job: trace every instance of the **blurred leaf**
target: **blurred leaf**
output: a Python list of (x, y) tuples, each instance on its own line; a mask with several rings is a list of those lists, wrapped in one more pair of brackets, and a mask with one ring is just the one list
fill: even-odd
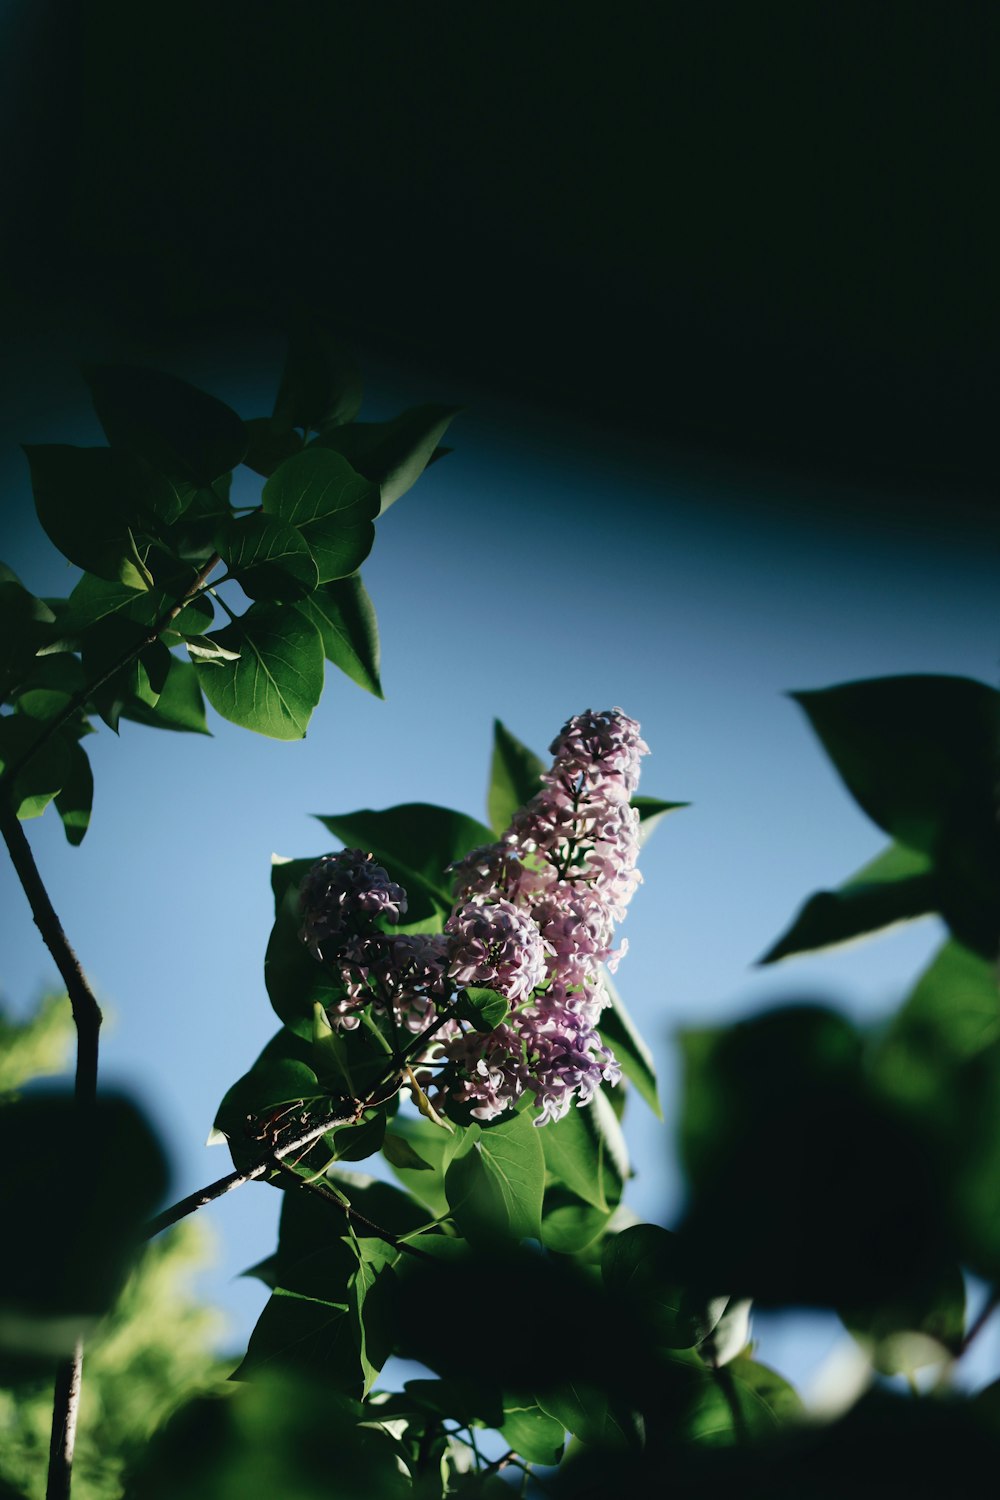
[(601, 982), (610, 1002), (601, 1013), (597, 1029), (602, 1039), (614, 1054), (626, 1078), (632, 1082), (640, 1095), (659, 1119), (663, 1119), (652, 1055), (647, 1045), (635, 1027), (631, 1017), (607, 970), (602, 968)]
[(217, 550), (249, 598), (287, 602), (303, 599), (318, 585), (318, 572), (308, 546), (298, 530), (285, 522), (260, 512), (253, 512), (248, 515), (227, 520), (215, 535)]
[(1000, 692), (981, 683), (961, 677), (917, 675), (856, 682), (823, 690), (791, 694), (804, 710), (850, 793), (873, 820), (897, 841), (933, 856), (945, 831), (956, 822), (992, 820), (996, 773)]
[(496, 1239), (540, 1238), (540, 1222), (545, 1172), (543, 1152), (539, 1134), (526, 1114), (520, 1114), (481, 1133), (464, 1155), (458, 1155), (445, 1172), (445, 1186), (451, 1211), (461, 1232), (472, 1244), (491, 1243)]
[[(359, 1425), (362, 1413), (356, 1403), (339, 1396), (317, 1374), (323, 1371), (322, 1347), (316, 1351), (318, 1318), (309, 1314), (310, 1305), (321, 1315), (329, 1310), (308, 1302), (300, 1307), (308, 1351), (318, 1353), (318, 1370), (282, 1369), (261, 1359), (251, 1380), (227, 1391), (226, 1398), (206, 1396), (188, 1404), (154, 1440), (137, 1469), (129, 1494), (147, 1500), (244, 1500), (259, 1496), (280, 1496), (282, 1500), (329, 1500), (333, 1484), (338, 1500), (405, 1500), (413, 1494), (409, 1479), (400, 1469), (393, 1439), (373, 1425)], [(279, 1309), (278, 1323), (284, 1311), (287, 1332), (294, 1326), (291, 1311)], [(280, 1332), (273, 1322), (269, 1333), (278, 1345)]]
[(73, 1047), (75, 1032), (69, 1000), (65, 994), (49, 994), (42, 999), (32, 1013), (22, 1020), (8, 1018), (0, 1008), (0, 1095), (9, 1094), (31, 1080), (63, 1072), (67, 1067)]
[(77, 741), (69, 746), (67, 771), (54, 800), (68, 841), (73, 846), (78, 846), (84, 838), (91, 818), (94, 784), (89, 758)]
[(247, 435), (242, 421), (228, 406), (176, 377), (154, 371), (121, 365), (92, 365), (83, 369), (97, 414), (110, 445), (141, 457), (162, 473), (205, 487), (241, 462), (247, 449)]
[(216, 711), (231, 722), (277, 739), (303, 738), (311, 713), (321, 697), (323, 685), (323, 646), (316, 628), (295, 611), (273, 604), (254, 604), (239, 620), (204, 639), (239, 655), (239, 660), (195, 664), (201, 688)]
[(899, 922), (930, 913), (937, 909), (939, 898), (929, 856), (901, 844), (893, 844), (867, 864), (837, 890), (819, 892), (806, 902), (787, 931), (758, 962), (765, 965), (791, 955), (836, 945)]
[(210, 735), (206, 720), (204, 703), (195, 667), (192, 662), (171, 655), (168, 672), (155, 705), (149, 705), (137, 700), (122, 707), (122, 717), (155, 728)]
[(619, 1123), (602, 1091), (598, 1091), (587, 1104), (571, 1108), (563, 1118), (539, 1128), (546, 1169), (579, 1197), (596, 1208), (608, 1212), (620, 1200), (625, 1180), (630, 1172), (627, 1151)]
[(362, 379), (355, 359), (346, 346), (313, 324), (293, 330), (273, 412), (273, 422), (286, 428), (300, 428), (316, 432), (353, 421), (360, 409), (362, 398)]
[(139, 522), (128, 479), (134, 478), (131, 464), (106, 448), (79, 448), (66, 445), (26, 446), (38, 519), (52, 542), (72, 563), (101, 577), (138, 589), (150, 586), (152, 580), (138, 552), (132, 528)]
[(364, 689), (379, 697), (383, 697), (379, 673), (380, 647), (375, 612), (359, 574), (319, 586), (318, 590), (298, 606), (320, 631), (326, 658)]
[(607, 1390), (590, 1383), (580, 1381), (557, 1386), (539, 1393), (538, 1405), (556, 1424), (571, 1432), (584, 1443), (602, 1449), (629, 1449), (642, 1447), (643, 1434), (641, 1417)]
[[(141, 1228), (166, 1189), (166, 1165), (161, 1148), (140, 1110), (124, 1097), (105, 1095), (88, 1111), (79, 1109), (69, 1089), (37, 1091), (0, 1109), (0, 1182), (5, 1210), (18, 1232), (0, 1239), (0, 1345), (13, 1354), (43, 1352), (55, 1357), (69, 1351), (85, 1321), (106, 1311), (118, 1293), (138, 1245)], [(73, 1159), (67, 1167), (68, 1145)]]
[(541, 1239), (546, 1249), (568, 1255), (575, 1255), (595, 1243), (604, 1232), (609, 1222), (609, 1212), (590, 1206), (568, 1190), (552, 1184), (545, 1191), (541, 1229)]
[(527, 803), (541, 787), (541, 776), (546, 768), (544, 763), (506, 728), (497, 718), (494, 722), (494, 743), (487, 800), (489, 821), (494, 834), (501, 836), (509, 826), (516, 811)]
[(436, 910), (447, 914), (454, 903), (445, 868), (475, 847), (492, 842), (492, 831), (463, 814), (431, 804), (410, 803), (379, 811), (365, 809), (350, 813), (319, 816), (319, 821), (347, 846), (371, 851), (392, 877), (406, 888), (409, 900), (407, 919), (411, 922), (432, 914)]
[(848, 1308), (839, 1309), (842, 1319), (852, 1334), (870, 1348), (874, 1367), (885, 1375), (910, 1374), (927, 1364), (941, 1362), (949, 1355), (957, 1355), (961, 1347), (965, 1326), (965, 1284), (960, 1265), (956, 1262), (943, 1267), (937, 1280), (919, 1288), (919, 1295), (909, 1300), (887, 1301), (873, 1311), (857, 1313)]
[(382, 513), (414, 484), (434, 454), (441, 437), (460, 408), (429, 404), (410, 409), (387, 423), (354, 423), (325, 430), (315, 441), (313, 446), (336, 451), (344, 456), (356, 471), (379, 487)]
[(862, 1065), (860, 1038), (846, 1021), (827, 1010), (804, 1006), (779, 1008), (718, 1032), (688, 1032), (681, 1038), (686, 1065), (680, 1146), (690, 1185), (690, 1204), (681, 1230), (690, 1265), (708, 1291), (784, 1305), (850, 1306), (871, 1310), (896, 1301), (923, 1298), (951, 1259), (950, 1227), (942, 1218), (932, 1167), (921, 1132), (913, 1132), (870, 1083)]
[(295, 527), (303, 536), (315, 560), (320, 583), (341, 578), (356, 571), (371, 551), (375, 533), (373, 521), (379, 510), (377, 489), (353, 470), (348, 462), (338, 454), (322, 448), (311, 447), (285, 461), (266, 482), (262, 496), (263, 510)]

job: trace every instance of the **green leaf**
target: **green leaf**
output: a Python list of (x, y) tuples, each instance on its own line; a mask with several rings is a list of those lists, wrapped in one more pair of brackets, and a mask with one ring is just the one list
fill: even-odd
[(462, 1149), (464, 1132), (456, 1130), (449, 1133), (423, 1119), (416, 1119), (401, 1114), (394, 1121), (392, 1135), (407, 1144), (419, 1157), (423, 1165), (419, 1167), (398, 1159), (399, 1152), (392, 1154), (383, 1147), (383, 1154), (404, 1187), (437, 1218), (448, 1214), (449, 1206), (444, 1183), (445, 1174), (457, 1151)]
[(636, 1312), (648, 1321), (652, 1335), (660, 1347), (672, 1349), (691, 1349), (709, 1337), (726, 1308), (726, 1298), (710, 1298), (690, 1286), (683, 1251), (677, 1236), (670, 1231), (651, 1224), (639, 1224), (607, 1237), (602, 1258), (602, 1276), (608, 1291), (635, 1305)]
[(273, 413), (274, 423), (285, 428), (300, 428), (316, 432), (353, 421), (360, 409), (362, 397), (362, 380), (356, 361), (345, 345), (311, 323), (292, 332)]
[(346, 458), (355, 470), (379, 487), (382, 513), (413, 485), (432, 458), (443, 434), (460, 408), (428, 404), (408, 410), (390, 421), (381, 423), (355, 423), (323, 431), (312, 446), (335, 450)]
[(719, 1031), (686, 1033), (681, 1039), (686, 1061), (680, 1145), (690, 1187), (688, 1214), (680, 1227), (690, 1264), (707, 1291), (775, 1303), (872, 1309), (901, 1300), (920, 1299), (955, 1255), (921, 1128), (912, 1128), (887, 1101), (863, 1065), (861, 1037), (845, 1019), (816, 1006), (781, 1007)]
[(80, 448), (64, 445), (26, 446), (38, 519), (49, 538), (71, 562), (100, 576), (135, 588), (148, 587), (152, 581), (137, 551), (134, 536), (125, 513), (125, 480), (120, 459), (107, 448)]
[(359, 1398), (364, 1395), (364, 1379), (359, 1356), (356, 1322), (347, 1299), (341, 1304), (304, 1297), (279, 1288), (272, 1294), (251, 1334), (246, 1354), (235, 1374), (236, 1379), (258, 1378), (262, 1374), (285, 1370), (308, 1376), (339, 1392)]
[(25, 589), (10, 570), (0, 564), (0, 697), (0, 701), (5, 700), (33, 665), (36, 651), (50, 634), (55, 617), (52, 609)]
[(626, 1149), (620, 1126), (608, 1101), (599, 1090), (587, 1104), (571, 1108), (563, 1118), (540, 1129), (545, 1165), (548, 1171), (585, 1202), (607, 1213), (620, 1200), (624, 1183), (630, 1171)]
[(510, 1448), (530, 1463), (552, 1466), (557, 1465), (564, 1449), (565, 1431), (560, 1422), (549, 1416), (529, 1397), (517, 1397), (504, 1393), (503, 1420), (499, 1430)]
[(25, 756), (30, 756), (14, 777), (10, 798), (19, 818), (24, 820), (39, 816), (67, 781), (71, 771), (70, 755), (72, 742), (65, 733), (51, 735), (36, 751), (34, 747), (43, 728), (39, 723), (16, 714), (0, 716), (0, 771), (20, 763)]
[(450, 1164), (444, 1177), (450, 1209), (461, 1232), (473, 1244), (492, 1244), (498, 1239), (539, 1238), (545, 1167), (540, 1135), (526, 1114), (520, 1114), (485, 1131)]
[(148, 591), (101, 579), (88, 573), (81, 578), (69, 596), (68, 607), (60, 613), (49, 651), (66, 649), (62, 642), (69, 641), (71, 649), (76, 649), (78, 639), (100, 621), (119, 615), (135, 624), (151, 627), (173, 602), (159, 590)]
[(624, 1074), (659, 1119), (663, 1118), (652, 1054), (637, 1029), (607, 970), (602, 969), (601, 982), (610, 1002), (601, 1013), (597, 1029), (604, 1042), (611, 1048)]
[(494, 743), (487, 800), (488, 814), (493, 832), (498, 836), (502, 835), (510, 825), (515, 812), (527, 803), (541, 787), (541, 776), (546, 768), (544, 763), (506, 728), (497, 718), (494, 722)]
[(283, 1027), (266, 1045), (250, 1069), (228, 1089), (218, 1109), (212, 1126), (227, 1137), (236, 1168), (242, 1169), (255, 1160), (266, 1133), (266, 1123), (279, 1111), (291, 1121), (296, 1110), (316, 1102), (332, 1107), (329, 1091), (320, 1082), (313, 1064), (313, 1052), (310, 1043)]
[(870, 1350), (874, 1366), (882, 1375), (910, 1374), (929, 1364), (942, 1362), (948, 1354), (955, 1356), (960, 1352), (965, 1326), (965, 1283), (959, 1263), (942, 1266), (936, 1283), (930, 1280), (918, 1290), (918, 1296), (884, 1303), (874, 1310), (839, 1309), (842, 1319), (852, 1334)]
[(248, 439), (248, 448), (243, 461), (245, 465), (266, 479), (286, 460), (302, 450), (303, 440), (300, 434), (271, 417), (251, 419), (245, 422)]
[(356, 473), (339, 454), (313, 447), (285, 461), (265, 484), (262, 496), (263, 510), (297, 528), (307, 542), (317, 566), (320, 583), (341, 578), (356, 571), (371, 551), (375, 533), (373, 524), (379, 505), (377, 488)]
[(82, 842), (90, 822), (93, 798), (93, 777), (88, 757), (79, 742), (70, 745), (68, 756), (68, 766), (60, 788), (55, 797), (55, 805), (61, 819), (67, 840), (73, 846), (77, 846)]
[(365, 809), (356, 812), (319, 816), (319, 821), (346, 845), (370, 850), (393, 878), (404, 886), (409, 896), (408, 922), (419, 920), (436, 912), (449, 913), (454, 902), (445, 868), (475, 847), (493, 842), (492, 832), (476, 820), (454, 811), (430, 804), (403, 804), (381, 811)]
[(86, 681), (80, 660), (70, 653), (61, 652), (36, 658), (22, 679), (16, 699), (19, 712), (36, 719), (45, 720), (59, 715), (84, 687)]
[(255, 512), (241, 518), (228, 520), (216, 534), (217, 549), (248, 597), (261, 600), (293, 601), (303, 599), (318, 585), (318, 573), (309, 548), (298, 530), (275, 517)]
[(239, 655), (239, 660), (195, 664), (200, 684), (211, 705), (227, 720), (273, 738), (286, 740), (304, 737), (309, 719), (323, 691), (323, 649), (318, 631), (296, 611), (272, 604), (254, 604), (240, 619), (205, 639)]
[[(285, 1026), (310, 1039), (313, 1035), (314, 1010), (317, 1004), (325, 1012), (344, 996), (342, 988), (325, 968), (313, 958), (300, 939), (301, 918), (298, 893), (299, 877), (287, 887), (278, 903), (275, 923), (269, 938), (264, 961), (264, 978), (271, 1004)], [(309, 867), (313, 861), (291, 862)]]
[(631, 806), (639, 812), (640, 824), (639, 828), (640, 846), (645, 843), (659, 824), (667, 814), (690, 806), (689, 802), (671, 802), (641, 795), (631, 797)]
[(197, 486), (207, 486), (241, 462), (247, 449), (247, 435), (241, 419), (226, 404), (171, 375), (123, 365), (86, 366), (84, 372), (99, 420), (112, 447), (138, 456), (166, 475), (188, 481)]
[[(88, 1111), (80, 1111), (68, 1087), (34, 1092), (0, 1108), (0, 1191), (9, 1223), (17, 1230), (0, 1237), (0, 1346), (16, 1354), (66, 1355), (88, 1321), (110, 1308), (138, 1249), (142, 1226), (163, 1195), (167, 1184), (164, 1155), (143, 1114), (126, 1098), (104, 1094)], [(77, 1171), (67, 1167), (67, 1152), (78, 1163)]]
[(191, 732), (210, 735), (206, 720), (204, 703), (195, 667), (190, 662), (171, 655), (168, 672), (155, 705), (135, 701), (125, 705), (122, 710), (122, 717), (148, 726), (180, 732)]
[(358, 574), (319, 586), (318, 590), (298, 606), (320, 631), (326, 658), (364, 689), (381, 698), (383, 694), (380, 679), (380, 647), (375, 610)]
[(461, 1019), (468, 1021), (478, 1032), (489, 1033), (502, 1023), (510, 1011), (509, 1001), (503, 996), (492, 990), (476, 987), (467, 987), (459, 996), (454, 1013)]
[(837, 890), (819, 892), (806, 902), (787, 931), (758, 962), (762, 964), (772, 963), (791, 955), (833, 946), (900, 922), (924, 915), (937, 909), (939, 898), (929, 856), (900, 844), (893, 844), (861, 869)]
[(121, 712), (136, 701), (149, 706), (155, 705), (170, 669), (170, 653), (159, 640), (149, 641), (147, 628), (136, 623), (124, 613), (106, 615), (89, 628), (83, 640), (82, 661), (87, 681), (95, 685), (90, 689), (90, 699), (106, 724), (117, 733)]
[(576, 1255), (595, 1243), (605, 1231), (609, 1222), (609, 1213), (584, 1203), (568, 1191), (558, 1186), (549, 1186), (545, 1192), (541, 1230), (541, 1239), (546, 1249), (569, 1255)]
[(642, 1442), (641, 1419), (616, 1399), (613, 1392), (584, 1381), (569, 1381), (552, 1389), (537, 1392), (538, 1405), (554, 1422), (570, 1432), (582, 1442), (597, 1448), (617, 1450), (639, 1448)]
[(431, 1164), (422, 1157), (404, 1136), (395, 1131), (386, 1129), (382, 1145), (382, 1154), (392, 1167), (417, 1171), (433, 1171)]
[[(729, 1363), (722, 1375), (706, 1374), (702, 1379), (677, 1434), (683, 1441), (711, 1446), (736, 1446), (748, 1442), (768, 1442), (787, 1424), (802, 1421), (804, 1414), (801, 1402), (791, 1386), (777, 1373), (744, 1355)], [(738, 1422), (734, 1416), (734, 1405), (739, 1413)]]
[(850, 793), (868, 815), (894, 839), (929, 855), (935, 855), (942, 835), (955, 821), (993, 817), (1000, 710), (1000, 692), (981, 683), (961, 677), (925, 675), (877, 679), (791, 695), (801, 705)]

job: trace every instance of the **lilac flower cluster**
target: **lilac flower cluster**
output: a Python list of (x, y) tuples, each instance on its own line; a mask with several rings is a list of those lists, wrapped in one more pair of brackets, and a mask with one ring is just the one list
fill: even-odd
[[(331, 1013), (331, 1022), (346, 1029), (357, 1026), (362, 1008), (373, 1002), (414, 1035), (434, 1028), (420, 1061), (426, 1085), (433, 1083), (439, 1101), (464, 1105), (477, 1121), (495, 1120), (530, 1090), (537, 1108), (536, 1125), (560, 1119), (574, 1101), (585, 1104), (603, 1081), (617, 1083), (621, 1070), (595, 1029), (607, 997), (600, 980), (601, 963), (614, 970), (627, 945), (614, 948), (614, 931), (637, 885), (638, 815), (628, 801), (638, 782), (640, 757), (648, 751), (636, 723), (618, 710), (581, 713), (568, 721), (550, 748), (554, 758), (539, 790), (496, 843), (475, 850), (452, 867), (457, 900), (441, 936), (385, 933), (406, 911), (406, 893), (370, 855), (351, 849), (318, 861), (301, 885), (302, 938), (313, 954), (338, 972), (344, 994)], [(471, 986), (493, 989), (511, 1003), (507, 1019), (487, 1035), (470, 1031), (444, 1008), (457, 989)]]
[[(500, 906), (519, 912), (538, 931), (544, 955), (544, 978), (486, 1041), (461, 1035), (453, 1022), (443, 1030), (441, 1048), (446, 1064), (438, 1083), (443, 1092), (468, 1105), (476, 1119), (494, 1119), (530, 1089), (539, 1108), (535, 1124), (561, 1119), (574, 1100), (585, 1104), (603, 1081), (618, 1082), (621, 1070), (595, 1029), (607, 998), (600, 981), (600, 964), (614, 970), (627, 945), (614, 948), (614, 929), (637, 886), (638, 814), (628, 802), (638, 783), (640, 757), (648, 751), (636, 723), (618, 709), (596, 713), (589, 710), (570, 719), (550, 747), (554, 763), (542, 777), (543, 787), (516, 816), (498, 843), (478, 849), (452, 867), (458, 901)], [(449, 927), (463, 932), (465, 905), (452, 917)]]

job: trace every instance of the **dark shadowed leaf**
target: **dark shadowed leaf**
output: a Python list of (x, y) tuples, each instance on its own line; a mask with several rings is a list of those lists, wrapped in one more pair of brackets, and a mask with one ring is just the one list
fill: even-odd
[(690, 1285), (684, 1254), (676, 1235), (656, 1225), (639, 1224), (609, 1236), (605, 1242), (602, 1258), (602, 1272), (604, 1283), (610, 1292), (635, 1306), (640, 1315), (649, 1320), (652, 1335), (661, 1347), (675, 1349), (693, 1348), (710, 1335), (725, 1310), (726, 1298), (709, 1298)]
[(264, 511), (295, 527), (303, 535), (316, 563), (320, 583), (342, 578), (356, 571), (370, 552), (374, 539), (374, 519), (378, 513), (378, 493), (375, 486), (355, 472), (341, 455), (322, 448), (310, 448), (284, 462), (265, 484), (262, 497)]
[[(37, 1091), (0, 1109), (0, 1182), (8, 1224), (17, 1228), (0, 1240), (0, 1340), (8, 1351), (57, 1355), (68, 1351), (86, 1318), (104, 1313), (116, 1296), (138, 1246), (142, 1225), (157, 1205), (167, 1185), (164, 1155), (143, 1114), (128, 1099), (110, 1095), (100, 1098), (90, 1112), (80, 1111), (68, 1089)], [(77, 1169), (67, 1170), (67, 1150), (71, 1151)]]
[(4, 700), (32, 666), (36, 651), (50, 634), (55, 617), (52, 609), (25, 589), (11, 570), (0, 564), (0, 701)]
[(390, 421), (381, 423), (353, 423), (324, 431), (315, 441), (315, 445), (343, 454), (356, 471), (370, 480), (379, 488), (383, 512), (414, 484), (434, 454), (441, 437), (460, 408), (429, 404), (408, 410)]
[(362, 378), (355, 359), (346, 346), (314, 325), (292, 332), (272, 417), (276, 424), (287, 428), (299, 428), (317, 432), (353, 421), (360, 409), (362, 398)]
[(359, 685), (376, 696), (383, 697), (379, 673), (380, 663), (380, 646), (375, 610), (358, 574), (322, 585), (298, 607), (320, 631), (326, 657)]
[(225, 719), (270, 737), (285, 740), (304, 737), (311, 713), (322, 695), (324, 665), (322, 643), (317, 629), (294, 609), (271, 604), (254, 604), (239, 620), (203, 639), (238, 655), (238, 659), (195, 663), (200, 685), (209, 702)]
[(436, 911), (448, 913), (453, 903), (446, 867), (476, 847), (493, 841), (490, 829), (466, 815), (431, 804), (414, 803), (396, 806), (382, 811), (365, 809), (346, 814), (318, 815), (321, 823), (347, 846), (371, 851), (394, 879), (404, 886), (409, 896), (408, 921), (420, 920)]
[(80, 448), (64, 445), (26, 446), (38, 519), (50, 539), (71, 562), (102, 577), (136, 588), (148, 587), (152, 581), (138, 552), (132, 528), (139, 518), (128, 515), (128, 493), (122, 459), (108, 448)]
[(300, 433), (271, 417), (249, 419), (245, 423), (248, 439), (248, 447), (243, 462), (256, 473), (267, 479), (286, 460), (302, 450), (303, 441)]
[(60, 714), (74, 697), (85, 687), (86, 681), (81, 662), (76, 656), (65, 652), (60, 652), (35, 658), (24, 675), (16, 699), (19, 712), (35, 719), (45, 720)]
[(552, 1466), (559, 1462), (565, 1444), (565, 1431), (560, 1422), (549, 1416), (529, 1397), (518, 1397), (505, 1392), (503, 1407), (503, 1421), (499, 1429), (512, 1450), (531, 1463)]
[(29, 819), (40, 815), (66, 782), (71, 774), (71, 750), (74, 742), (67, 733), (53, 734), (36, 751), (34, 747), (44, 729), (42, 724), (19, 714), (0, 716), (0, 771), (24, 763), (15, 776), (9, 795), (19, 818)]
[(788, 930), (758, 961), (762, 964), (772, 963), (790, 955), (836, 945), (886, 927), (936, 910), (939, 900), (929, 855), (900, 844), (893, 844), (854, 875), (837, 890), (819, 892), (807, 901)]
[(895, 840), (933, 856), (943, 833), (957, 822), (992, 816), (1000, 720), (1000, 692), (981, 683), (961, 677), (918, 675), (849, 683), (824, 690), (794, 693), (848, 789), (868, 815)]
[(112, 447), (137, 455), (165, 474), (188, 481), (197, 486), (207, 486), (241, 462), (247, 449), (247, 436), (241, 419), (226, 404), (173, 376), (141, 368), (119, 365), (86, 366), (84, 372), (99, 420)]

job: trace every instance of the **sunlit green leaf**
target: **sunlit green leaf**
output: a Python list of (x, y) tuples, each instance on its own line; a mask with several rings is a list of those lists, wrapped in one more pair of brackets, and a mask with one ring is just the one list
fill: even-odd
[(323, 685), (323, 650), (318, 630), (293, 609), (270, 604), (255, 604), (237, 621), (204, 639), (239, 655), (238, 661), (196, 662), (200, 685), (209, 702), (223, 717), (239, 725), (277, 739), (302, 739), (314, 706), (319, 702)]
[(497, 1239), (539, 1238), (545, 1170), (540, 1133), (524, 1113), (484, 1131), (463, 1154), (456, 1157), (446, 1171), (445, 1184), (452, 1215), (467, 1239), (473, 1244), (493, 1242)]
[(374, 521), (379, 505), (377, 488), (353, 470), (348, 462), (338, 454), (322, 448), (311, 448), (285, 461), (265, 484), (262, 497), (264, 511), (297, 528), (307, 542), (316, 564), (320, 583), (342, 578), (356, 571), (370, 552), (374, 539)]
[(318, 572), (308, 546), (297, 529), (276, 517), (254, 512), (241, 518), (229, 520), (216, 534), (217, 549), (246, 594), (253, 599), (288, 601), (303, 599), (318, 585)]
[(432, 458), (443, 434), (460, 408), (429, 404), (411, 409), (388, 422), (374, 423), (352, 423), (325, 430), (315, 441), (315, 445), (341, 453), (357, 472), (373, 482), (379, 488), (383, 512), (413, 485)]
[(637, 1091), (658, 1118), (662, 1118), (662, 1110), (658, 1094), (656, 1075), (652, 1054), (637, 1029), (623, 1001), (606, 970), (602, 970), (601, 983), (611, 1003), (599, 1014), (598, 1033), (613, 1052), (626, 1078), (633, 1083)]
[(563, 1118), (540, 1129), (546, 1169), (586, 1202), (607, 1213), (619, 1201), (629, 1170), (628, 1157), (620, 1126), (607, 1100), (600, 1089), (587, 1104), (571, 1108)]
[(123, 717), (151, 727), (210, 735), (206, 720), (204, 703), (195, 668), (192, 662), (171, 655), (168, 672), (155, 705), (149, 705), (137, 700), (125, 705), (122, 710)]
[(300, 603), (299, 608), (319, 629), (323, 642), (326, 658), (362, 687), (376, 696), (383, 697), (379, 673), (380, 665), (380, 644), (374, 608), (358, 574), (319, 586), (315, 593)]

